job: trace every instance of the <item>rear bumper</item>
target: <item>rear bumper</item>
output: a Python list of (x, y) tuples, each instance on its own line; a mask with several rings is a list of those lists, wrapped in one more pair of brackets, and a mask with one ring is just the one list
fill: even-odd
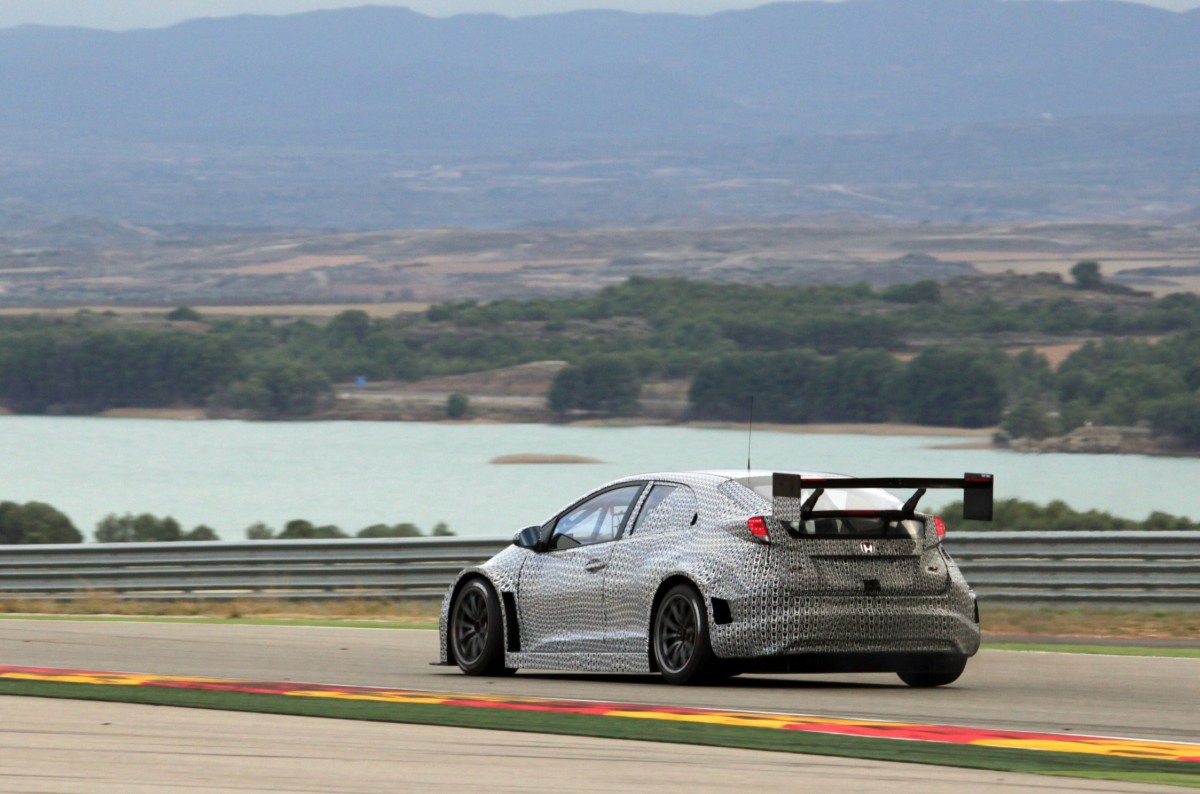
[(775, 674), (798, 673), (892, 673), (907, 669), (935, 668), (940, 664), (945, 664), (947, 659), (959, 655), (947, 653), (841, 652), (837, 653), (811, 653), (782, 656), (770, 656), (736, 660), (731, 660), (738, 672)]
[(935, 596), (906, 597), (844, 596), (776, 598), (754, 597), (729, 601), (729, 623), (713, 623), (711, 633), (713, 649), (718, 657), (744, 659), (808, 655), (945, 654), (973, 656), (981, 644), (973, 592), (952, 587), (946, 593)]

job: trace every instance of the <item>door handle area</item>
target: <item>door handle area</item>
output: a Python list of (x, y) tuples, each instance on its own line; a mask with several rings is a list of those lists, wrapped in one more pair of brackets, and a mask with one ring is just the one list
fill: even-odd
[(607, 563), (601, 560), (590, 560), (585, 565), (585, 570), (588, 572), (598, 572), (607, 567)]

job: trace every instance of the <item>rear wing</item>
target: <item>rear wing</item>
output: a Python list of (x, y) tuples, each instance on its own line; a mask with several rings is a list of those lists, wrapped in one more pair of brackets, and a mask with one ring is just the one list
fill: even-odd
[[(799, 520), (856, 516), (876, 516), (888, 519), (907, 519), (913, 516), (918, 502), (928, 489), (961, 489), (964, 493), (963, 518), (970, 520), (991, 521), (993, 516), (993, 474), (968, 473), (962, 478), (822, 478), (775, 472), (772, 479), (773, 509), (777, 518), (786, 513), (795, 516), (798, 502)], [(870, 489), (917, 489), (899, 510), (815, 510), (815, 505), (826, 489), (839, 490)], [(802, 501), (804, 489), (811, 490), (810, 496)]]

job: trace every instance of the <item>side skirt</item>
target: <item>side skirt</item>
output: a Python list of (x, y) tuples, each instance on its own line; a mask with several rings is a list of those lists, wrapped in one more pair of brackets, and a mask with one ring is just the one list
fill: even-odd
[(510, 668), (604, 672), (639, 673), (650, 673), (649, 660), (645, 654), (627, 653), (505, 653), (505, 665)]

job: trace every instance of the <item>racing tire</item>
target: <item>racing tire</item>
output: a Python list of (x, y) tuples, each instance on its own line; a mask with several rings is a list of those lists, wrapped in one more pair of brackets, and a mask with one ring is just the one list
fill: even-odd
[(922, 660), (900, 670), (896, 672), (904, 683), (911, 687), (922, 688), (929, 688), (947, 685), (957, 680), (963, 673), (967, 660), (966, 656), (956, 655), (946, 655)]
[(450, 613), (448, 640), (455, 661), (464, 674), (478, 676), (499, 676), (514, 674), (516, 670), (504, 666), (504, 625), (498, 598), (492, 588), (483, 579), (475, 578), (464, 584), (454, 599)]
[(655, 613), (651, 638), (654, 660), (664, 680), (671, 684), (679, 685), (709, 683), (719, 676), (721, 666), (711, 647), (707, 611), (700, 595), (694, 587), (688, 584), (680, 584), (671, 588), (663, 597)]

